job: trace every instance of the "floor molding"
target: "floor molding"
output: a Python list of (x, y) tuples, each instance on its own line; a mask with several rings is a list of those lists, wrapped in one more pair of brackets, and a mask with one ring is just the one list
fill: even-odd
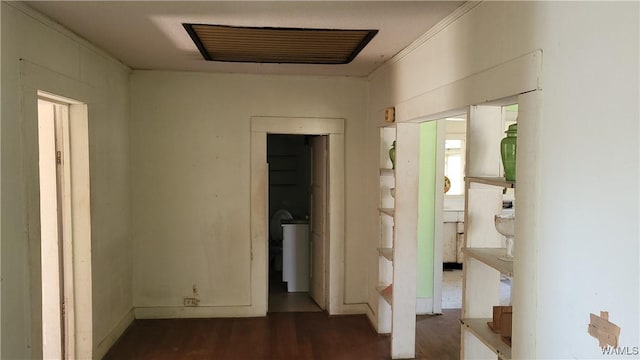
[(175, 307), (136, 307), (134, 311), (136, 319), (161, 319), (184, 318), (217, 318), (240, 317), (262, 317), (267, 314), (256, 312), (255, 307), (249, 306), (211, 306), (181, 307), (177, 306)]

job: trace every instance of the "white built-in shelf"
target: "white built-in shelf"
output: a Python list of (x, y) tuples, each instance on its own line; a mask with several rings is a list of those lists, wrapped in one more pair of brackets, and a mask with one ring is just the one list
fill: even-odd
[(395, 174), (394, 169), (386, 168), (380, 168), (380, 175), (383, 176), (394, 176)]
[(463, 253), (470, 257), (474, 258), (493, 268), (497, 270), (506, 276), (513, 277), (513, 261), (508, 261), (500, 259), (500, 257), (504, 256), (506, 252), (506, 248), (463, 248)]
[(376, 288), (377, 290), (386, 302), (390, 305), (392, 305), (392, 296), (393, 290), (392, 285), (387, 285), (389, 286), (379, 286)]
[(380, 213), (393, 217), (395, 209), (393, 208), (379, 208)]
[(507, 180), (503, 177), (464, 177), (468, 182), (472, 182), (502, 187), (507, 188), (516, 188), (516, 182)]
[(380, 247), (376, 250), (378, 250), (379, 254), (387, 259), (387, 260), (392, 261), (393, 261), (393, 248), (384, 248)]
[(495, 333), (488, 327), (487, 323), (493, 320), (490, 318), (464, 318), (459, 321), (468, 329), (483, 343), (498, 355), (498, 359), (506, 360), (511, 359), (511, 347), (502, 340), (499, 334)]

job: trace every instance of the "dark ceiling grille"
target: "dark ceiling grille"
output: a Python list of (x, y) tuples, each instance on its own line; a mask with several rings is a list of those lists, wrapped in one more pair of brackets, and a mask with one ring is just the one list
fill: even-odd
[(351, 62), (376, 34), (377, 30), (304, 29), (294, 28), (264, 28), (193, 24), (183, 24), (204, 58), (211, 61), (271, 63), (324, 64), (345, 64)]

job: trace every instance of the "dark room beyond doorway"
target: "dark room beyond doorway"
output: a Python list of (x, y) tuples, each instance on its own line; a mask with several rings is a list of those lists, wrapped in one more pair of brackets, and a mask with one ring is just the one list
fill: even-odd
[[(310, 206), (310, 192), (312, 159), (311, 148), (308, 135), (268, 134), (267, 139), (267, 157), (269, 172), (269, 293), (268, 312), (279, 312), (321, 311), (309, 295), (309, 279), (310, 257), (309, 234)], [(291, 244), (290, 237), (295, 238), (293, 247), (284, 244)]]

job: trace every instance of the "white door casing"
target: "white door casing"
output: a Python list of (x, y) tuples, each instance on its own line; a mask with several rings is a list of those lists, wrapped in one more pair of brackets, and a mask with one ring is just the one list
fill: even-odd
[(326, 308), (325, 285), (325, 271), (324, 267), (325, 261), (326, 223), (327, 168), (327, 146), (328, 148), (327, 136), (316, 136), (311, 139), (312, 166), (310, 199), (310, 208), (311, 212), (310, 221), (310, 235), (311, 241), (310, 248), (311, 252), (310, 257), (310, 295), (322, 310)]
[(72, 276), (73, 290), (73, 309), (74, 319), (66, 319), (71, 321), (69, 339), (73, 341), (68, 352), (76, 358), (93, 358), (93, 317), (91, 251), (91, 223), (90, 200), (88, 105), (91, 101), (92, 89), (85, 84), (27, 61), (21, 59), (22, 111), (22, 124), (25, 179), (29, 179), (26, 184), (27, 204), (27, 226), (29, 257), (32, 268), (29, 279), (32, 358), (42, 358), (42, 302), (41, 243), (39, 163), (38, 122), (38, 97), (43, 95), (56, 101), (69, 104), (68, 109), (69, 116), (68, 127), (65, 131), (68, 135), (67, 167), (65, 175), (69, 179), (64, 200), (69, 214), (65, 221), (68, 243), (74, 245), (61, 251), (73, 254), (66, 257), (72, 259), (64, 265), (73, 269), (67, 272), (68, 276)]
[(70, 165), (69, 161), (71, 153), (69, 143), (69, 112), (70, 104), (54, 100), (44, 96), (39, 96), (38, 101), (39, 176), (40, 182), (40, 208), (41, 244), (43, 356), (47, 358), (75, 358), (75, 332), (73, 270), (73, 245), (72, 241)]
[(344, 119), (337, 118), (267, 117), (257, 116), (251, 118), (251, 251), (252, 258), (251, 279), (251, 313), (255, 316), (265, 316), (267, 311), (268, 289), (268, 220), (267, 204), (268, 178), (266, 158), (266, 138), (268, 134), (327, 135), (329, 144), (328, 153), (328, 175), (327, 214), (327, 240), (325, 246), (325, 254), (326, 310), (331, 314), (364, 313), (365, 309), (362, 304), (351, 305), (344, 302), (344, 277), (345, 193), (345, 170)]

